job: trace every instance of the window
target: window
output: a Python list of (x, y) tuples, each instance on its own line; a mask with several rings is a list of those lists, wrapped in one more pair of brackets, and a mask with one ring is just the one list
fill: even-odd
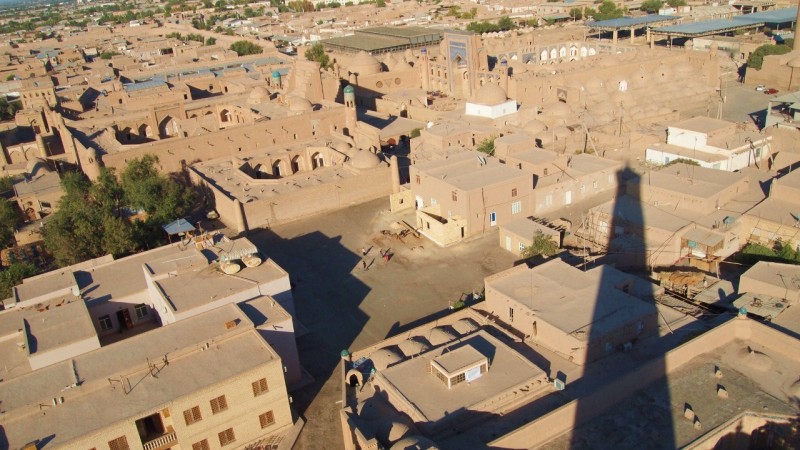
[(517, 214), (521, 212), (521, 201), (515, 201), (517, 202), (513, 202), (511, 206), (512, 212), (512, 214)]
[(599, 221), (598, 227), (598, 231), (602, 234), (607, 234), (608, 232), (608, 223), (605, 221)]
[(438, 203), (438, 201), (434, 198), (432, 197), (430, 202), (431, 206), (437, 205)]
[(543, 176), (547, 176), (548, 174), (548, 168), (544, 168), (543, 171)]
[(457, 191), (452, 191), (451, 196), (453, 202), (457, 202)]
[(111, 329), (112, 328), (112, 324), (111, 319), (109, 315), (105, 315), (98, 318), (99, 322), (101, 332), (102, 331), (106, 331)]
[(513, 322), (514, 318), (514, 310), (513, 308), (509, 308), (508, 315), (510, 323), (511, 322)]
[(511, 196), (514, 197), (518, 196), (517, 195), (517, 188), (512, 188), (511, 192)]
[(137, 318), (137, 319), (141, 319), (149, 315), (149, 313), (147, 305), (143, 304), (139, 304), (135, 306), (135, 311)]
[(519, 243), (519, 249), (520, 253), (524, 252), (524, 251), (526, 247), (524, 243)]
[(598, 182), (599, 181), (595, 180), (593, 182), (593, 189), (597, 189), (598, 187)]
[(227, 409), (227, 404), (226, 399), (224, 395), (215, 398), (210, 401), (211, 407), (213, 414), (216, 414), (223, 411)]
[(254, 397), (265, 393), (269, 391), (267, 381), (265, 377), (259, 380), (252, 383), (252, 386)]
[(219, 440), (221, 446), (225, 446), (231, 443), (235, 442), (235, 436), (232, 428), (230, 428), (218, 433)]
[(122, 436), (108, 442), (109, 450), (130, 450), (127, 440), (126, 436)]
[(608, 179), (608, 183), (613, 184), (614, 180), (614, 176), (613, 174), (609, 174)]
[(497, 222), (496, 221), (496, 214), (495, 212), (491, 212), (490, 215), (490, 224), (491, 226), (495, 226)]
[(199, 421), (203, 419), (200, 411), (199, 406), (194, 406), (194, 407), (183, 412), (185, 420), (187, 426)]
[(202, 439), (204, 440), (192, 444), (192, 450), (210, 450), (210, 446), (207, 439)]
[(268, 411), (258, 416), (260, 417), (259, 418), (262, 429), (267, 427), (275, 423), (275, 421), (273, 411)]

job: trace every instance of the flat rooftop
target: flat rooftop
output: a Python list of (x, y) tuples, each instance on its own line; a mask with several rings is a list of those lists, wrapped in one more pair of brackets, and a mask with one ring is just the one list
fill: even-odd
[(796, 292), (800, 291), (800, 265), (771, 262), (763, 261), (759, 261), (745, 272), (741, 277), (757, 281), (789, 291)]
[(530, 218), (519, 218), (500, 226), (500, 227), (520, 236), (532, 238), (533, 235), (538, 231), (547, 236), (560, 236), (560, 231), (551, 228), (536, 222)]
[(651, 299), (650, 303), (624, 292), (618, 287), (627, 279), (643, 286), (636, 291), (646, 290), (645, 284), (653, 285), (644, 280), (621, 272), (609, 266), (600, 266), (585, 272), (569, 265), (560, 260), (556, 259), (527, 270), (513, 269), (494, 278), (487, 279), (486, 284), (487, 289), (495, 289), (503, 295), (531, 310), (535, 310), (538, 318), (579, 340), (587, 340), (590, 335), (594, 337), (614, 332), (622, 324), (631, 323), (636, 319), (656, 314), (655, 301)]
[(266, 260), (256, 267), (245, 267), (239, 272), (232, 276), (224, 274), (219, 268), (217, 264), (210, 264), (203, 267), (164, 278), (155, 282), (163, 291), (175, 312), (181, 312), (193, 309), (219, 299), (225, 298), (240, 292), (253, 289), (258, 286), (286, 277), (286, 273), (270, 260)]
[(96, 331), (86, 306), (85, 302), (79, 300), (69, 302), (63, 298), (61, 303), (55, 303), (55, 305), (42, 313), (32, 309), (28, 309), (28, 313), (24, 315), (24, 319), (28, 326), (27, 349), (31, 356), (56, 350), (61, 347), (77, 342), (96, 337)]
[(689, 118), (670, 125), (669, 128), (675, 128), (702, 133), (711, 133), (723, 129), (731, 127), (733, 123), (728, 121), (702, 116), (698, 116)]
[[(534, 391), (546, 381), (546, 375), (544, 371), (527, 360), (521, 355), (484, 331), (480, 331), (458, 342), (407, 360), (379, 372), (377, 376), (386, 380), (389, 385), (387, 389), (395, 390), (396, 394), (406, 399), (423, 416), (430, 422), (436, 422), (464, 411), (486, 410), (481, 404), (519, 387), (523, 389), (526, 385)], [(459, 383), (448, 389), (447, 385), (427, 370), (431, 360), (439, 358), (448, 351), (455, 351), (468, 345), (480, 355), (489, 359), (490, 367), (481, 377), (471, 382)]]
[[(171, 401), (279, 359), (274, 352), (253, 328), (253, 324), (238, 307), (229, 304), (188, 319), (119, 342), (13, 379), (0, 383), (0, 396), (5, 412), (0, 421), (10, 448), (20, 448), (29, 442), (53, 438), (48, 444), (57, 447), (68, 444), (72, 440), (136, 415), (146, 413)], [(39, 404), (51, 404), (54, 397), (65, 397), (64, 403), (40, 412)], [(148, 361), (157, 367), (158, 377), (150, 376)], [(200, 351), (203, 343), (209, 343), (211, 351)], [(227, 329), (225, 324), (232, 321), (238, 325)]]
[(741, 182), (747, 178), (745, 174), (716, 170), (680, 163), (664, 167), (657, 170), (652, 170), (642, 176), (634, 178), (627, 182), (636, 190), (638, 185), (647, 185), (699, 198), (710, 198), (729, 187)]
[[(422, 174), (442, 180), (455, 187), (468, 191), (522, 178), (530, 178), (532, 183), (532, 175), (506, 165), (493, 158), (487, 157), (479, 152), (471, 151), (465, 151), (442, 159), (419, 163), (413, 166)], [(478, 164), (478, 157), (485, 158), (487, 164)]]

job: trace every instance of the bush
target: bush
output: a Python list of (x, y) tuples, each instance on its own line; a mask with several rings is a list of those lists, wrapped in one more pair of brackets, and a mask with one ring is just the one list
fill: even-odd
[(237, 41), (230, 45), (230, 49), (236, 52), (238, 56), (243, 56), (248, 55), (259, 54), (263, 52), (263, 47), (248, 41), (242, 40), (241, 41)]
[(763, 45), (759, 47), (752, 53), (748, 59), (747, 66), (754, 69), (761, 70), (763, 63), (764, 56), (775, 55), (780, 55), (788, 53), (792, 51), (792, 47), (787, 43), (788, 39), (782, 44), (776, 45), (770, 44)]

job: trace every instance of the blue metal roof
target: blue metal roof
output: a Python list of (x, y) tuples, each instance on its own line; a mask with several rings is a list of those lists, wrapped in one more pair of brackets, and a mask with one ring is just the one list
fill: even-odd
[(166, 86), (166, 84), (163, 80), (159, 79), (154, 79), (152, 80), (122, 85), (127, 92), (140, 91), (138, 90), (150, 89), (163, 86)]
[(170, 235), (174, 235), (179, 233), (191, 231), (195, 231), (195, 227), (190, 224), (189, 222), (184, 219), (179, 219), (173, 222), (162, 226), (163, 229)]
[(586, 25), (590, 27), (617, 28), (626, 28), (653, 23), (680, 19), (676, 16), (671, 16), (653, 14), (639, 17), (625, 17), (614, 19), (599, 21), (588, 22)]
[(764, 22), (754, 22), (726, 19), (717, 19), (715, 20), (710, 20), (663, 27), (654, 29), (657, 33), (681, 35), (695, 35), (712, 34), (728, 30), (753, 26), (758, 23)]
[(797, 7), (790, 7), (792, 8), (787, 8), (764, 11), (756, 13), (742, 15), (733, 17), (734, 20), (761, 23), (789, 23), (795, 21), (797, 14)]

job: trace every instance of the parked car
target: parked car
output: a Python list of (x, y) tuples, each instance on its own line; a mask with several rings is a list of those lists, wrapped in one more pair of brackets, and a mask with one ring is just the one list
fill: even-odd
[(756, 86), (755, 90), (760, 92), (765, 90), (765, 85), (761, 84)]
[(772, 88), (764, 90), (766, 91), (763, 92), (768, 95), (773, 95), (778, 93), (779, 91), (776, 89)]

